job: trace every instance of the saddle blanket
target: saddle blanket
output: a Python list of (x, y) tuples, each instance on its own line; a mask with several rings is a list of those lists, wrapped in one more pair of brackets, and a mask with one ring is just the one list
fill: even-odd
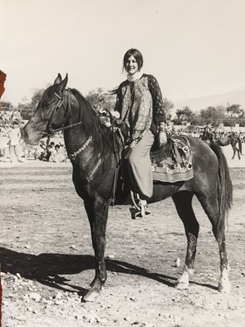
[(189, 180), (193, 177), (192, 154), (190, 146), (188, 139), (182, 136), (172, 136), (168, 141), (167, 145), (160, 149), (151, 153), (151, 157), (153, 176), (153, 180), (156, 181), (166, 182), (173, 183), (180, 181), (185, 181)]

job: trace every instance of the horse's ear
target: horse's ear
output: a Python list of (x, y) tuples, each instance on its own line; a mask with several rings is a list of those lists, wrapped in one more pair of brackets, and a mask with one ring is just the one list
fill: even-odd
[(60, 72), (54, 82), (54, 84), (59, 84), (62, 80), (62, 76), (61, 78)]
[(68, 74), (66, 74), (66, 76), (64, 80), (59, 83), (59, 91), (61, 91), (62, 92), (65, 88), (67, 84), (68, 80)]

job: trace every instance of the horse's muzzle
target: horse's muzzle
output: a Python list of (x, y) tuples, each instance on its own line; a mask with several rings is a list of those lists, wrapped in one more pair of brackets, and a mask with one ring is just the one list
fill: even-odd
[(27, 131), (26, 127), (24, 127), (21, 132), (21, 136), (25, 143), (31, 145), (37, 145), (39, 142), (41, 138), (42, 137), (38, 134), (32, 131)]

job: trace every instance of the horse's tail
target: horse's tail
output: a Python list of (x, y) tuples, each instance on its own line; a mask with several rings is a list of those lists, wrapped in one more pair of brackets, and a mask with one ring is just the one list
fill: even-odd
[(219, 212), (217, 232), (218, 232), (218, 241), (223, 234), (225, 227), (225, 221), (227, 218), (228, 212), (231, 208), (233, 197), (233, 188), (229, 172), (229, 170), (226, 158), (221, 149), (218, 145), (214, 144), (210, 144), (211, 149), (213, 150), (217, 157), (219, 164), (219, 168), (217, 178), (217, 186), (218, 204)]
[(238, 142), (239, 150), (242, 155), (242, 142), (240, 138), (240, 137), (237, 138)]

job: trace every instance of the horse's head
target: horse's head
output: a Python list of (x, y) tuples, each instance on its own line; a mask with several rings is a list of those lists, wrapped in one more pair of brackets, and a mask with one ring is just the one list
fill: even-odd
[(66, 104), (65, 88), (67, 84), (68, 80), (67, 74), (64, 81), (59, 73), (56, 79), (55, 78), (54, 84), (46, 89), (32, 117), (25, 126), (22, 131), (22, 137), (26, 143), (31, 145), (35, 145), (39, 143), (40, 139), (50, 134), (52, 134), (52, 130), (60, 128), (64, 125), (68, 118), (68, 114), (66, 111)]

